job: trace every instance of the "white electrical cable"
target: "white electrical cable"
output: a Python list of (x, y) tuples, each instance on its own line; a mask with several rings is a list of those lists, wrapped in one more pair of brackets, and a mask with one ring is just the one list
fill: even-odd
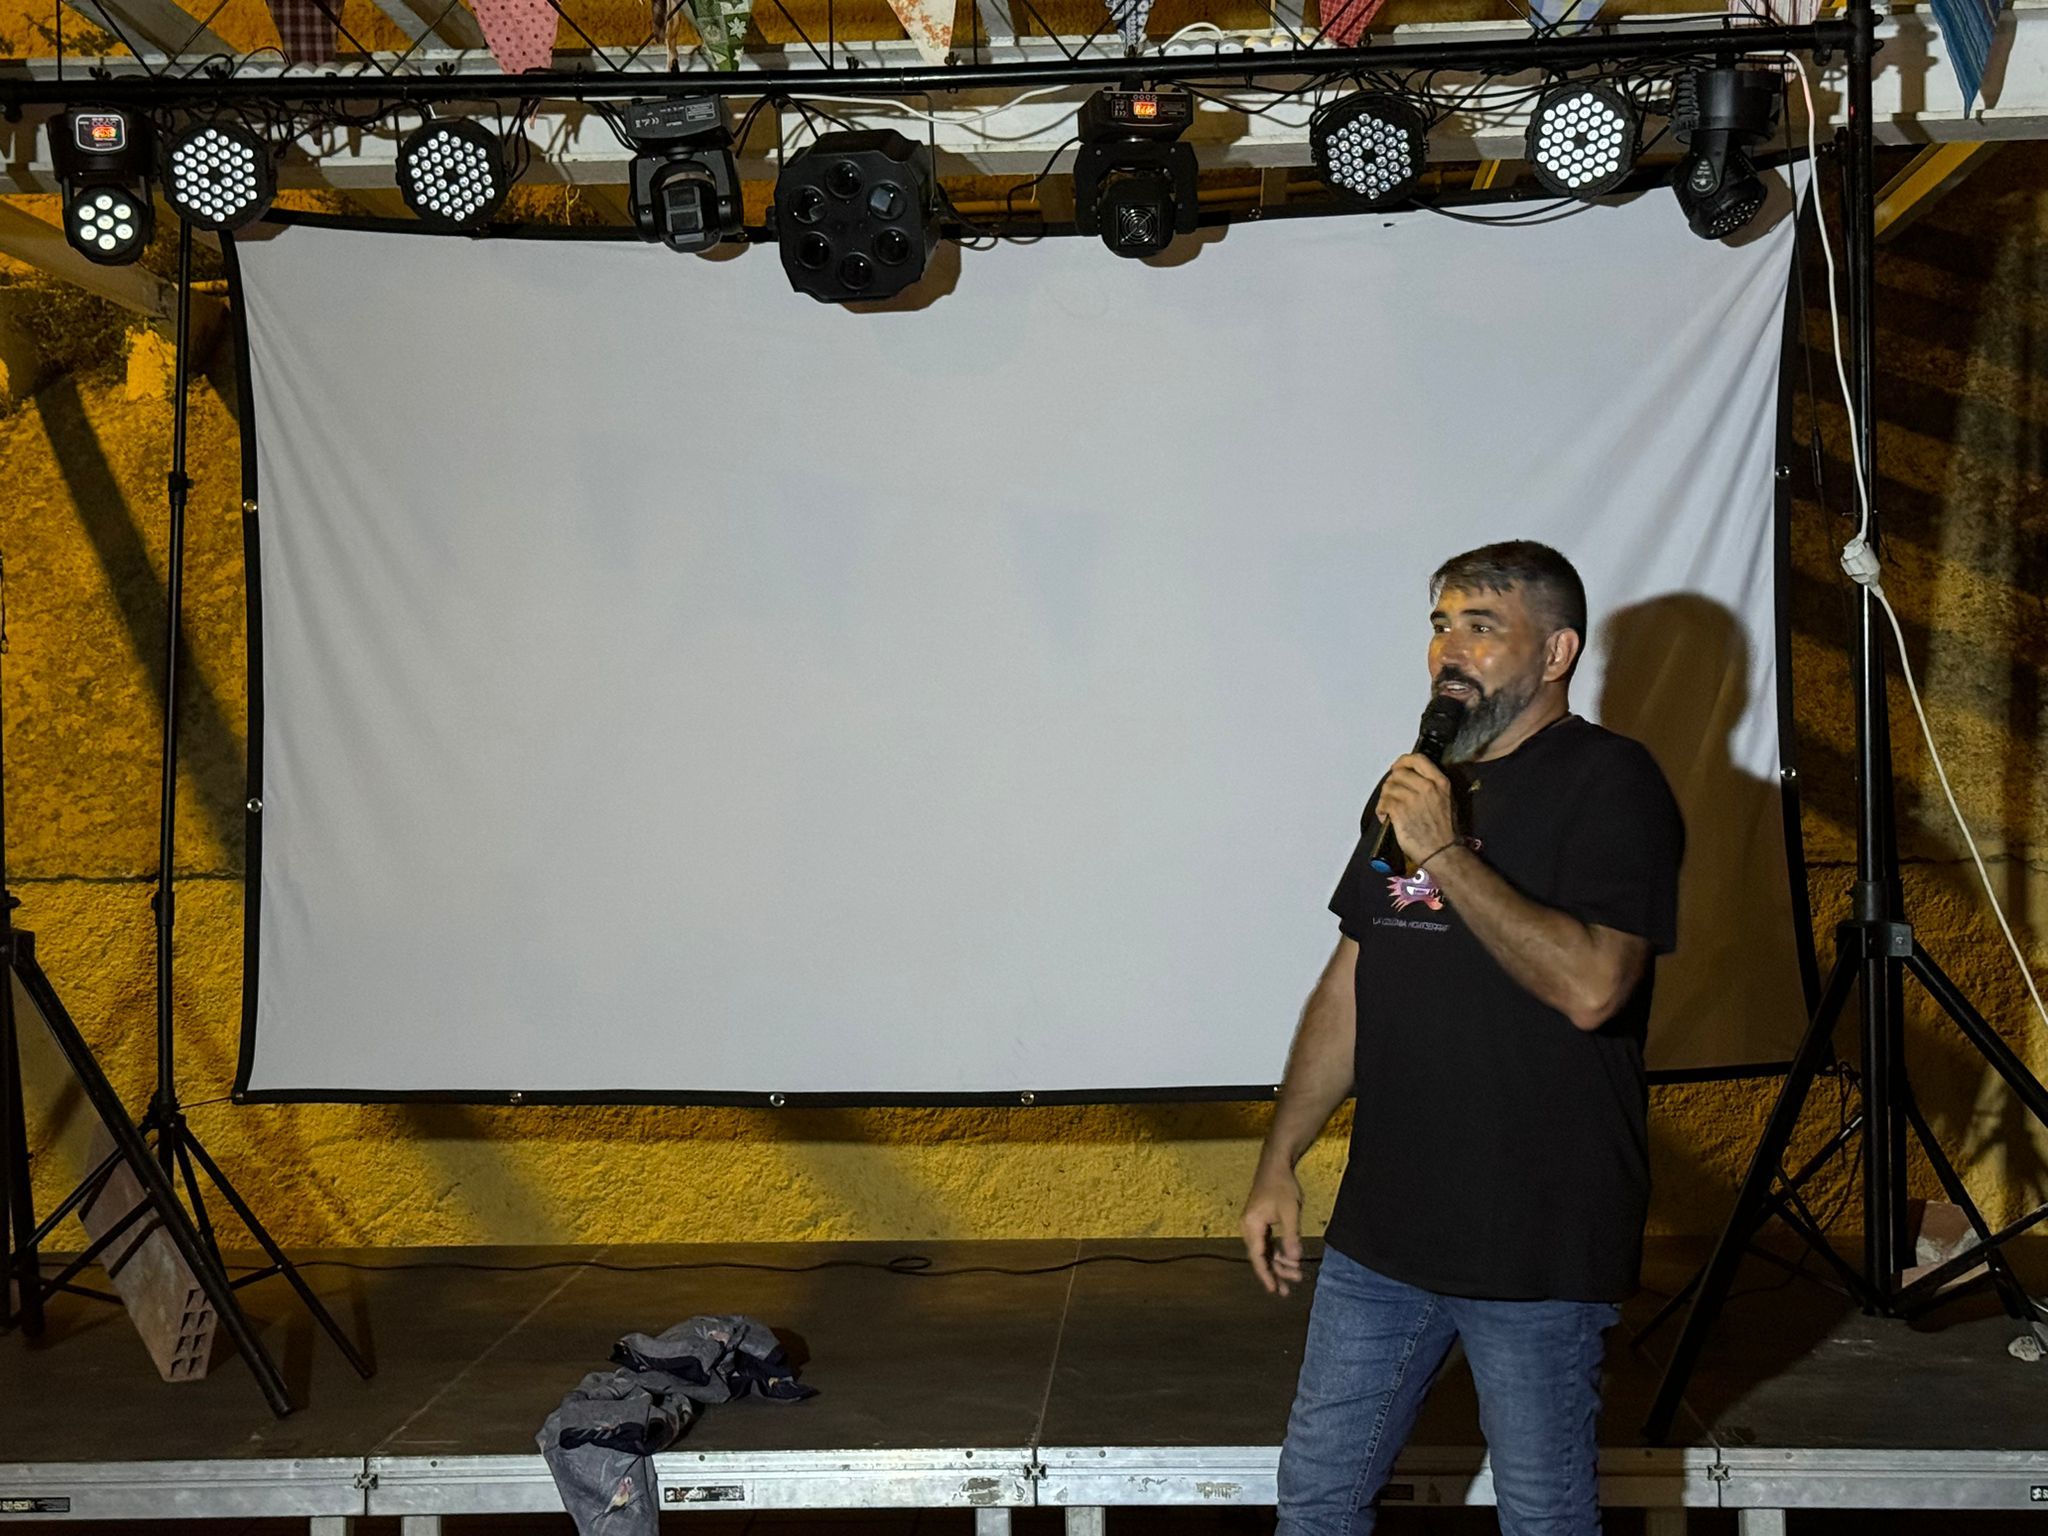
[[(1073, 85), (1053, 85), (1036, 88), (984, 109), (960, 114), (926, 111), (896, 98), (837, 95), (802, 92), (793, 96), (798, 102), (867, 107), (885, 107), (915, 119), (944, 127), (966, 127), (978, 138), (991, 143), (1019, 142), (1042, 136), (1043, 124), (1018, 134), (992, 133), (974, 125), (1033, 99), (1076, 89)], [(1297, 130), (1307, 127), (1308, 116), (1297, 122), (1269, 113), (1281, 126)], [(1243, 105), (1227, 94), (1217, 92), (1207, 99), (1231, 105)], [(1211, 23), (1196, 23), (1182, 29), (1184, 33)], [(1263, 98), (1254, 98), (1254, 104), (1262, 104)]]
[[(1840, 345), (1841, 316), (1835, 277), (1835, 263), (1825, 216), (1815, 217), (1825, 259), (1829, 295), (1831, 344), (1846, 415), (1860, 514), (1858, 533), (1841, 551), (1843, 571), (1875, 598), (1887, 617), (1896, 641), (1899, 663), (1920, 728), (1951, 813), (1963, 835), (1988, 900), (2043, 1024), (2048, 1026), (2048, 1011), (2029, 965), (1999, 901), (1977, 843), (1956, 798), (1932, 732), (1909, 660), (1901, 623), (1881, 584), (1881, 564), (1868, 542), (1870, 507), (1866, 470), (1862, 461), (1859, 424)], [(1817, 166), (1814, 96), (1805, 61), (1794, 57), (1805, 100), (1809, 168)]]
[[(885, 106), (911, 117), (942, 126), (969, 126), (1012, 109), (1028, 101), (1051, 94), (1076, 89), (1073, 85), (1062, 84), (1035, 88), (981, 110), (957, 115), (926, 111), (894, 98), (818, 94), (806, 91), (793, 94), (801, 101), (872, 107)], [(982, 134), (983, 137), (997, 138), (1001, 136)], [(1016, 137), (1032, 137), (1028, 134)]]
[(1219, 25), (1209, 21), (1195, 21), (1184, 26), (1157, 45), (1157, 51), (1163, 54), (1188, 35), (1199, 32), (1215, 36), (1219, 50), (1227, 35)]

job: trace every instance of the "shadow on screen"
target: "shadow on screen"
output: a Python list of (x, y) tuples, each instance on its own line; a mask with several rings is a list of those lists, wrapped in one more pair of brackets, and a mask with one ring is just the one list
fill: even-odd
[(1726, 607), (1696, 594), (1672, 593), (1619, 610), (1599, 628), (1607, 660), (1597, 717), (1609, 728), (1644, 743), (1656, 757), (1677, 797), (1686, 825), (1677, 950), (1660, 961), (1648, 1054), (1652, 1071), (1730, 1068), (1784, 1061), (1796, 1044), (1806, 1010), (1798, 975), (1794, 911), (1785, 863), (1781, 788), (1734, 762), (1730, 740), (1749, 707), (1750, 649), (1743, 626)]

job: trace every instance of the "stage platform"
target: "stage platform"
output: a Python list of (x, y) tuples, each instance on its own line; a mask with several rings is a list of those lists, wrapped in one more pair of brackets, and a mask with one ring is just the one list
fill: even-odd
[[(302, 1256), (308, 1278), (375, 1357), (377, 1376), (359, 1382), (274, 1278), (242, 1293), (303, 1409), (275, 1420), (240, 1362), (223, 1357), (204, 1383), (161, 1384), (121, 1310), (80, 1298), (62, 1299), (41, 1342), (0, 1336), (0, 1521), (294, 1517), (331, 1536), (359, 1517), (404, 1516), (407, 1532), (432, 1532), (442, 1516), (561, 1510), (532, 1436), (551, 1407), (629, 1331), (656, 1331), (697, 1313), (750, 1312), (777, 1327), (821, 1395), (798, 1405), (749, 1400), (712, 1409), (657, 1466), (666, 1509), (973, 1509), (977, 1536), (1002, 1536), (1017, 1508), (1063, 1507), (1071, 1536), (1097, 1536), (1114, 1506), (1268, 1506), (1307, 1315), (1307, 1296), (1265, 1297), (1233, 1243), (1087, 1241), (371, 1251)], [(1635, 1349), (1626, 1337), (1698, 1263), (1698, 1245), (1654, 1247), (1643, 1294), (1612, 1344), (1602, 1472), (1605, 1504), (1651, 1511), (1652, 1530), (1680, 1530), (1687, 1509), (1738, 1509), (1747, 1536), (1785, 1529), (1785, 1511), (1812, 1508), (2015, 1510), (2048, 1506), (2048, 1368), (2006, 1353), (2017, 1327), (1982, 1297), (1959, 1300), (1918, 1328), (1864, 1318), (1817, 1285), (1753, 1263), (1695, 1379), (1676, 1445), (1645, 1448), (1637, 1437), (1672, 1330)], [(1421, 1422), (1386, 1502), (1442, 1506), (1492, 1502), (1469, 1378), (1454, 1360)], [(2048, 1249), (2021, 1249), (2022, 1272), (2042, 1275)]]

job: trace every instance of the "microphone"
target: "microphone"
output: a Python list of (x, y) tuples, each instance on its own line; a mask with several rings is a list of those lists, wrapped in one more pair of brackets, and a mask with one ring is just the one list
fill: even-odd
[[(1414, 753), (1440, 765), (1465, 716), (1466, 705), (1455, 697), (1436, 695), (1422, 714)], [(1391, 820), (1381, 823), (1369, 856), (1370, 867), (1383, 874), (1391, 874), (1405, 867), (1406, 859), (1396, 840)]]

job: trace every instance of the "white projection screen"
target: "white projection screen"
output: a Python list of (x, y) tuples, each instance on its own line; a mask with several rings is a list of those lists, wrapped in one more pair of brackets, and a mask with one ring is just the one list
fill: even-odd
[(1450, 554), (1491, 539), (1532, 536), (1564, 549), (1587, 579), (1594, 627), (1573, 705), (1652, 746), (1689, 821), (1680, 951), (1660, 966), (1652, 1070), (1733, 1069), (1787, 1058), (1804, 1012), (1780, 783), (1775, 471), (1790, 222), (1737, 249), (1696, 239), (1666, 193), (1534, 226), (1485, 228), (1434, 215), (1274, 220), (1219, 231), (1173, 264), (1121, 262), (1084, 238), (955, 254), (923, 306), (859, 313), (792, 294), (771, 248), (711, 261), (626, 241), (444, 238), (299, 224), (238, 244), (255, 452), (251, 902), (242, 1089), (253, 1098), (553, 1097), (887, 1101), (1261, 1091), (1277, 1080), (1300, 1005), (1338, 936), (1325, 904), (1354, 844), (1362, 803), (1427, 702), (1428, 573)]

